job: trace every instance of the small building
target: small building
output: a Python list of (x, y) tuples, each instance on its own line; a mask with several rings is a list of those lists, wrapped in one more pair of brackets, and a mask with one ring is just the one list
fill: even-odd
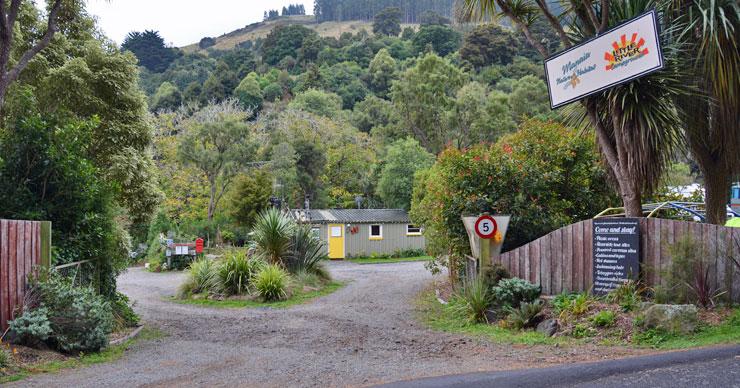
[(374, 255), (388, 255), (407, 250), (422, 250), (426, 248), (426, 243), (421, 228), (412, 224), (406, 211), (401, 209), (314, 209), (310, 210), (296, 210), (295, 215), (299, 222), (310, 224), (315, 232), (327, 245), (330, 259), (341, 259), (353, 257), (365, 257)]

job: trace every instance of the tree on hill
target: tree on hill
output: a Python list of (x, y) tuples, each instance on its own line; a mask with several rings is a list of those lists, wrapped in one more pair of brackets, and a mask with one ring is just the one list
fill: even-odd
[(177, 58), (178, 54), (177, 50), (166, 46), (163, 38), (160, 36), (158, 31), (146, 30), (143, 33), (135, 31), (128, 34), (124, 40), (121, 49), (125, 51), (131, 51), (137, 57), (140, 65), (153, 72), (159, 73), (165, 71), (173, 61)]
[(373, 33), (391, 36), (398, 36), (401, 32), (401, 28), (400, 24), (402, 15), (401, 9), (396, 7), (389, 7), (381, 11), (375, 15), (373, 25)]
[(409, 210), (411, 205), (411, 199), (414, 181), (414, 176), (416, 172), (430, 167), (434, 161), (434, 155), (429, 153), (413, 138), (398, 140), (387, 147), (385, 162), (380, 173), (377, 190), (378, 194), (387, 208), (398, 208)]
[(495, 64), (500, 65), (506, 65), (511, 63), (516, 52), (516, 47), (512, 44), (515, 40), (511, 34), (496, 25), (490, 24), (486, 24), (477, 27), (465, 36), (460, 52), (461, 59), (466, 60), (475, 67), (479, 68)]
[(182, 95), (177, 86), (169, 82), (166, 81), (162, 83), (153, 96), (150, 109), (154, 112), (157, 112), (161, 110), (176, 110), (182, 103)]
[(431, 10), (427, 10), (422, 13), (419, 19), (419, 23), (422, 25), (447, 25), (451, 24), (451, 20), (448, 18), (443, 16), (438, 13)]
[(450, 27), (441, 25), (426, 25), (421, 27), (419, 31), (413, 36), (412, 43), (417, 53), (421, 53), (425, 51), (429, 44), (435, 52), (441, 56), (445, 56), (457, 50), (460, 44), (460, 34)]
[(301, 25), (295, 24), (290, 25), (284, 25), (278, 26), (271, 30), (263, 42), (261, 48), (263, 60), (267, 64), (275, 66), (282, 60), (289, 56), (294, 56), (298, 50), (302, 48), (305, 40), (318, 34), (314, 31)]
[(245, 109), (250, 109), (256, 112), (261, 110), (263, 102), (263, 96), (257, 79), (258, 77), (256, 73), (252, 72), (247, 75), (240, 83), (234, 91), (234, 96)]
[(231, 215), (240, 226), (251, 227), (258, 214), (263, 210), (269, 206), (269, 199), (272, 193), (272, 177), (265, 169), (259, 169), (250, 174), (246, 174), (236, 178), (234, 190), (230, 193), (230, 200), (228, 204)]
[(216, 43), (216, 39), (211, 37), (203, 37), (199, 42), (199, 48), (204, 49), (214, 46)]
[(378, 96), (385, 97), (390, 88), (392, 80), (395, 79), (396, 66), (396, 62), (385, 47), (378, 52), (369, 65), (368, 71), (369, 83), (372, 89)]
[(376, 0), (372, 1), (364, 0), (314, 0), (314, 14), (318, 22), (356, 20), (372, 20), (375, 15), (382, 10), (389, 7), (398, 7), (401, 11), (403, 23), (417, 23), (421, 15), (426, 11), (433, 11), (445, 17), (452, 17), (455, 0)]

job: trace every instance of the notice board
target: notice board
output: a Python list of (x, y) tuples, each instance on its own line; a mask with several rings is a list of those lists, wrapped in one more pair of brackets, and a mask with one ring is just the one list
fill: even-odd
[(640, 241), (639, 222), (637, 218), (599, 218), (593, 220), (593, 294), (598, 295), (604, 295), (631, 279), (636, 280), (639, 275)]

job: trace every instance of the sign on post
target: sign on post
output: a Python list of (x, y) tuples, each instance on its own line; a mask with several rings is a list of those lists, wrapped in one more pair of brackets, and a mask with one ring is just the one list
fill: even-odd
[(479, 217), (476, 221), (475, 226), (475, 230), (479, 237), (483, 239), (488, 239), (493, 238), (498, 229), (498, 225), (494, 218), (487, 214)]
[(648, 74), (663, 68), (663, 58), (659, 38), (656, 12), (651, 10), (583, 43), (556, 54), (545, 60), (545, 70), (552, 109), (556, 108), (603, 90)]
[(604, 295), (631, 279), (637, 279), (639, 275), (639, 263), (640, 247), (639, 222), (637, 218), (598, 218), (593, 220), (593, 294), (598, 295)]

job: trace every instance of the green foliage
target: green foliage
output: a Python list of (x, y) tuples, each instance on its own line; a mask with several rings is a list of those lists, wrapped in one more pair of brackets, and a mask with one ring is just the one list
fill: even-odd
[(465, 282), (460, 290), (457, 290), (450, 301), (450, 305), (459, 315), (464, 317), (468, 323), (472, 324), (476, 323), (489, 322), (486, 313), (492, 301), (492, 296), (488, 287), (480, 278)]
[(263, 102), (263, 95), (258, 82), (256, 73), (251, 72), (243, 79), (234, 91), (233, 95), (240, 103), (245, 108), (257, 113), (261, 110)]
[(288, 295), (287, 295), (289, 276), (278, 264), (268, 264), (258, 272), (254, 280), (254, 286), (260, 296), (266, 301), (274, 301), (287, 299)]
[(460, 49), (460, 58), (468, 62), (477, 68), (492, 65), (506, 65), (511, 63), (516, 52), (516, 48), (513, 44), (514, 38), (511, 33), (507, 32), (497, 25), (493, 24), (484, 24), (478, 26), (464, 37), (463, 45)]
[(294, 222), (289, 216), (278, 209), (273, 208), (269, 208), (258, 214), (253, 230), (253, 239), (260, 254), (271, 263), (282, 263), (284, 258), (289, 254), (292, 236), (296, 227)]
[(691, 235), (687, 235), (668, 248), (672, 259), (669, 267), (663, 271), (663, 277), (666, 281), (667, 286), (661, 288), (660, 292), (664, 294), (668, 301), (675, 303), (694, 303), (705, 308), (714, 306), (716, 299), (723, 293), (711, 284), (709, 278), (715, 271), (717, 258), (706, 251), (701, 242), (696, 240)]
[(396, 67), (397, 65), (395, 60), (386, 48), (379, 50), (369, 65), (368, 70), (369, 84), (374, 92), (381, 97), (385, 96), (389, 90), (392, 82), (395, 78)]
[(213, 260), (205, 258), (201, 258), (191, 263), (188, 272), (188, 278), (185, 283), (183, 283), (180, 289), (180, 296), (187, 296), (193, 294), (213, 292), (219, 288), (219, 265)]
[(560, 315), (564, 311), (568, 309), (572, 302), (579, 294), (577, 293), (566, 293), (564, 292), (554, 297), (551, 303), (553, 307), (553, 311), (556, 315)]
[(301, 25), (295, 24), (279, 25), (272, 29), (262, 43), (261, 50), (264, 62), (270, 65), (276, 65), (286, 57), (295, 55), (303, 46), (306, 40), (310, 41), (313, 37), (317, 35), (315, 31)]
[(575, 338), (583, 338), (590, 337), (596, 334), (596, 330), (588, 325), (582, 323), (578, 323), (572, 328), (571, 335)]
[(562, 299), (559, 299), (555, 309), (556, 313), (559, 312), (559, 317), (564, 320), (573, 318), (577, 318), (587, 313), (593, 303), (593, 299), (585, 292), (583, 293), (565, 295)]
[(545, 119), (550, 118), (554, 115), (550, 108), (547, 87), (542, 80), (532, 75), (528, 75), (514, 82), (513, 89), (509, 97), (509, 102), (513, 117), (517, 122), (521, 122), (529, 118)]
[(356, 20), (367, 20), (369, 15), (374, 15), (389, 7), (397, 7), (401, 10), (406, 22), (411, 23), (418, 23), (422, 15), (427, 11), (433, 11), (447, 17), (451, 17), (453, 8), (453, 0), (399, 0), (373, 1), (369, 2), (364, 0), (316, 0), (314, 6), (314, 11), (317, 22)]
[(273, 102), (277, 100), (281, 99), (284, 93), (283, 88), (279, 83), (273, 82), (264, 87), (262, 90), (264, 101)]
[(265, 267), (265, 263), (258, 259), (248, 257), (244, 251), (234, 251), (227, 254), (220, 265), (217, 271), (218, 283), (218, 288), (221, 294), (228, 295), (241, 295), (247, 292), (254, 276)]
[(301, 110), (329, 118), (335, 118), (342, 109), (342, 101), (341, 97), (335, 94), (315, 89), (310, 89), (298, 95), (290, 102), (289, 107)]
[(464, 254), (469, 251), (468, 238), (463, 225), (459, 221), (460, 214), (477, 214), (486, 212), (512, 215), (504, 245), (504, 251), (518, 247), (558, 228), (592, 216), (607, 207), (614, 197), (606, 185), (606, 178), (601, 168), (593, 140), (559, 124), (532, 120), (524, 123), (516, 133), (502, 137), (493, 145), (476, 145), (466, 150), (449, 149), (442, 153), (427, 174), (415, 184), (411, 215), (412, 221), (425, 227), (428, 249), (435, 254), (459, 253)]
[(292, 273), (306, 272), (323, 276), (327, 274), (321, 267), (321, 260), (328, 260), (327, 248), (321, 239), (314, 234), (310, 225), (297, 225), (294, 230), (291, 245), (291, 253), (283, 259), (286, 268)]
[(413, 178), (416, 171), (428, 168), (432, 165), (434, 157), (420, 146), (418, 142), (411, 138), (398, 140), (387, 147), (385, 160), (379, 176), (377, 192), (387, 208), (399, 208), (409, 210), (411, 203), (411, 194), (413, 190)]
[(536, 327), (542, 320), (542, 313), (544, 306), (541, 300), (537, 300), (530, 302), (522, 302), (517, 309), (509, 307), (505, 309), (509, 313), (506, 319), (506, 324), (507, 326), (518, 330)]
[(151, 110), (155, 112), (163, 110), (176, 110), (182, 103), (182, 96), (178, 88), (174, 85), (168, 82), (163, 82), (152, 97), (151, 101)]
[(538, 299), (542, 291), (542, 287), (528, 282), (525, 280), (517, 278), (501, 279), (495, 286), (491, 287), (491, 292), (494, 303), (499, 307), (506, 307), (518, 309), (522, 303), (531, 303)]
[(272, 193), (272, 176), (263, 168), (258, 170), (254, 170), (249, 174), (245, 174), (238, 177), (230, 194), (229, 208), (229, 212), (233, 220), (238, 224), (242, 226), (249, 227), (253, 225), (257, 215), (269, 205), (269, 199)]
[(636, 282), (630, 280), (627, 282), (620, 285), (609, 293), (606, 298), (610, 303), (618, 304), (625, 312), (634, 311), (639, 305), (642, 300), (641, 295), (642, 291)]
[(413, 37), (412, 43), (417, 53), (423, 53), (429, 45), (434, 52), (443, 57), (456, 51), (460, 47), (461, 35), (450, 27), (442, 25), (423, 25)]
[(491, 267), (486, 270), (483, 274), (483, 279), (484, 283), (490, 286), (498, 285), (501, 280), (511, 278), (511, 275), (507, 269), (503, 265), (496, 263)]
[(124, 293), (116, 292), (115, 296), (111, 301), (111, 309), (114, 323), (113, 328), (114, 331), (124, 329), (124, 328), (135, 327), (139, 324), (140, 320), (139, 316), (134, 311), (129, 298)]
[(377, 13), (374, 18), (373, 25), (373, 33), (391, 36), (397, 36), (401, 33), (401, 28), (400, 24), (402, 15), (401, 9), (396, 7), (388, 7)]
[(616, 321), (616, 314), (612, 311), (607, 310), (603, 310), (591, 316), (589, 319), (595, 326), (600, 327), (610, 327), (614, 325)]
[(420, 25), (446, 25), (451, 24), (451, 20), (448, 18), (443, 16), (436, 12), (432, 10), (427, 10), (420, 14), (419, 21)]
[(138, 31), (130, 32), (125, 38), (120, 49), (133, 52), (138, 59), (140, 64), (149, 70), (155, 72), (162, 72), (168, 68), (178, 55), (177, 49), (166, 47), (164, 40), (160, 35), (158, 31), (146, 30), (143, 33)]
[(448, 60), (440, 57), (433, 52), (420, 58), (415, 65), (406, 70), (397, 82), (393, 84), (391, 95), (392, 100), (402, 119), (402, 123), (421, 144), (424, 148), (435, 154), (442, 150), (450, 139), (450, 133), (440, 123), (444, 123), (444, 112), (450, 110), (454, 106), (456, 92), (466, 81), (466, 74)]
[(447, 114), (447, 126), (452, 134), (449, 138), (454, 146), (462, 148), (483, 142), (492, 142), (504, 135), (512, 132), (517, 128), (511, 112), (509, 96), (495, 90), (488, 93), (485, 86), (477, 82), (470, 82), (457, 91), (454, 105)]
[(12, 359), (10, 355), (5, 349), (0, 347), (0, 369), (3, 369), (8, 367), (11, 365)]
[[(38, 297), (37, 306), (25, 309), (22, 316), (11, 322), (11, 325), (21, 338), (42, 341), (58, 349), (66, 352), (97, 351), (106, 346), (108, 342), (108, 334), (112, 331), (113, 321), (110, 304), (102, 297), (98, 295), (90, 288), (76, 287), (69, 281), (54, 274), (49, 274), (45, 281), (36, 281), (32, 282), (33, 292)], [(52, 330), (48, 330), (44, 318)]]

